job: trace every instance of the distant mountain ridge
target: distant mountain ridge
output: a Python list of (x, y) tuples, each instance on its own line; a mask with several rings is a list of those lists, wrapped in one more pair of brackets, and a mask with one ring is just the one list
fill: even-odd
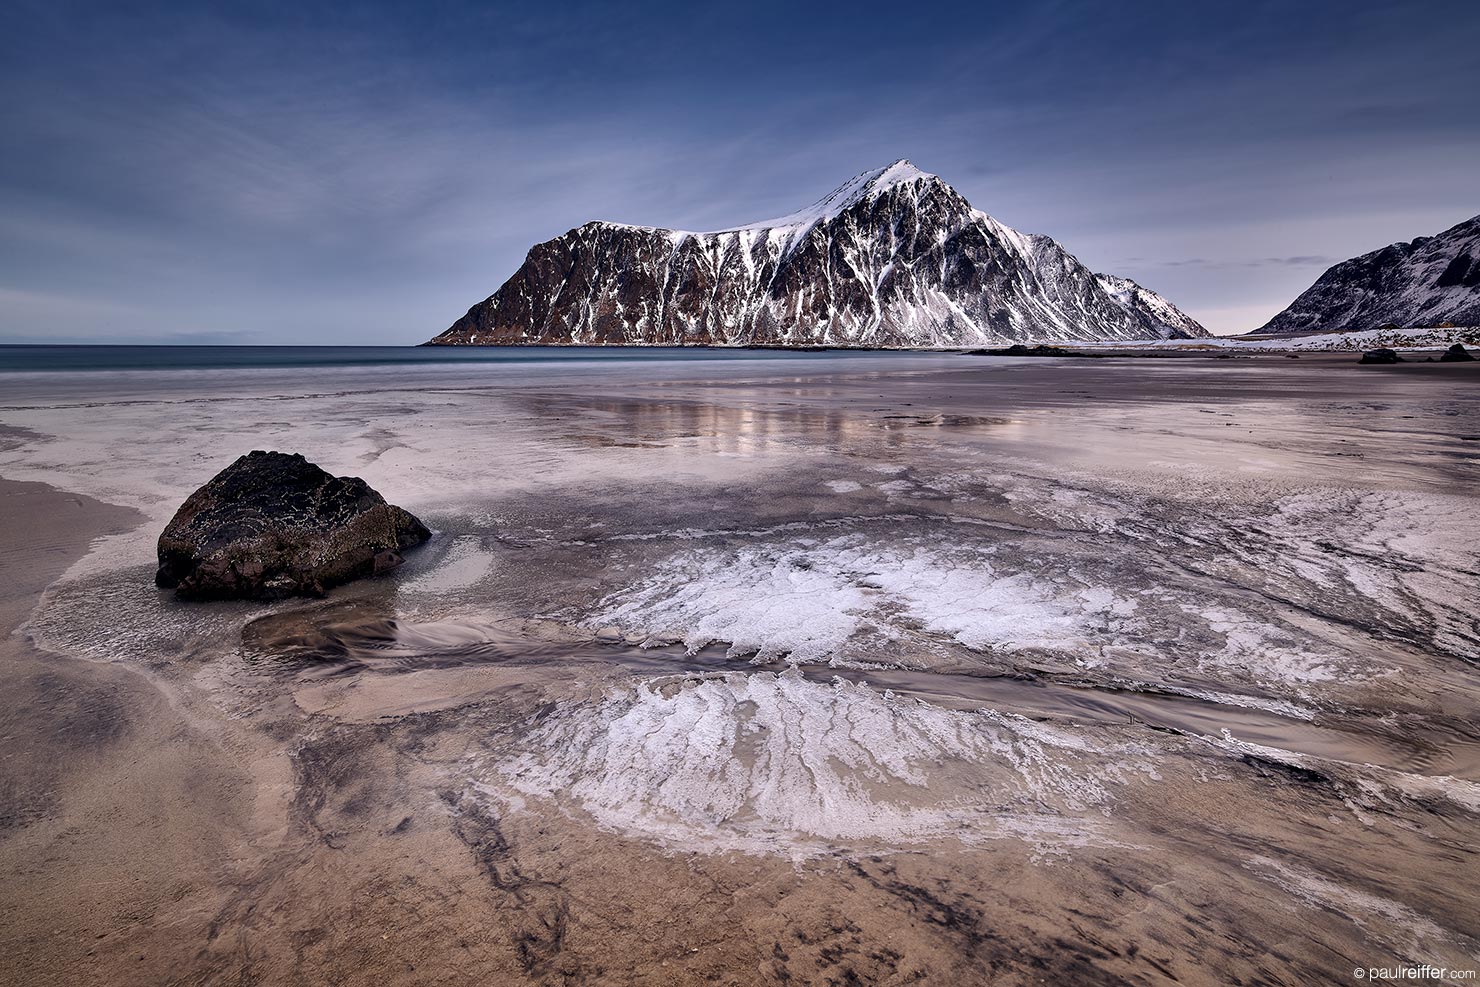
[(1397, 243), (1332, 266), (1308, 289), (1256, 333), (1367, 330), (1389, 323), (1401, 326), (1429, 326), (1448, 321), (1458, 325), (1480, 325), (1480, 215), (1433, 236)]
[(725, 230), (694, 232), (593, 221), (531, 248), (523, 265), (505, 284), (429, 343), (436, 345), (754, 345), (910, 347), (963, 346), (1033, 340), (1149, 339), (1208, 335), (1205, 329), (1165, 299), (1127, 279), (1094, 274), (1050, 237), (1019, 233), (974, 208), (948, 183), (902, 160), (852, 178), (808, 208), (781, 218)]

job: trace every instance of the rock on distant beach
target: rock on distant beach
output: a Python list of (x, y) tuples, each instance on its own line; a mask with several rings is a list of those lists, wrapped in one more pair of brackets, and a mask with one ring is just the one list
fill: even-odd
[(1393, 364), (1404, 362), (1397, 352), (1391, 349), (1381, 348), (1365, 352), (1358, 362), (1362, 364)]
[(1093, 358), (1104, 354), (1088, 353), (1047, 345), (1028, 346), (1023, 344), (1014, 344), (1004, 348), (986, 348), (967, 351), (967, 355), (980, 356), (1043, 357), (1060, 357)]
[(333, 586), (394, 569), (403, 561), (399, 551), (426, 541), (431, 532), (411, 513), (390, 504), (364, 481), (355, 477), (334, 477), (299, 454), (253, 451), (224, 469), (186, 500), (159, 538), (156, 583), (187, 599), (255, 598), (274, 599), (297, 595), (320, 595)]
[(1440, 362), (1469, 362), (1475, 359), (1471, 354), (1467, 352), (1462, 344), (1456, 343), (1448, 348), (1439, 358)]

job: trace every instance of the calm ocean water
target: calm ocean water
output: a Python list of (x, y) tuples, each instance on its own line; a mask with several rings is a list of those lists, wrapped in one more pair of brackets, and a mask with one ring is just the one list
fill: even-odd
[(564, 362), (742, 361), (880, 356), (878, 351), (850, 350), (819, 350), (813, 351), (684, 347), (454, 347), (376, 346), (169, 346), (87, 345), (0, 345), (0, 372), (199, 370), (335, 367), (418, 364), (493, 363), (506, 364)]

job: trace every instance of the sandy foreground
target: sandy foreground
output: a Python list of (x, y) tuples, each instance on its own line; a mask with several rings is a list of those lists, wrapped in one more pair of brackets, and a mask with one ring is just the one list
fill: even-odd
[[(1010, 361), (939, 358), (584, 378), (479, 378), (477, 368), (387, 382), (360, 375), (37, 375), (0, 402), (0, 631), (0, 982), (7, 984), (1099, 984), (1351, 984), (1355, 968), (1480, 967), (1480, 645), (1476, 505), (1480, 378), (1470, 367), (1355, 368), (1348, 357), (1231, 361)], [(395, 576), (280, 605), (182, 605), (150, 586), (153, 538), (181, 498), (240, 453), (259, 446), (304, 452), (333, 472), (358, 474), (438, 532)]]

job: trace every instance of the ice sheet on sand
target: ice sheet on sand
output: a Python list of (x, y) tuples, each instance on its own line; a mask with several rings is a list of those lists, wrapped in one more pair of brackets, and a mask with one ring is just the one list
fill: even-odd
[[(730, 654), (842, 664), (927, 665), (952, 645), (1001, 656), (1033, 652), (1032, 660), (1075, 669), (1094, 669), (1163, 685), (1185, 680), (1210, 696), (1264, 690), (1270, 700), (1307, 707), (1332, 692), (1385, 673), (1391, 665), (1378, 653), (1353, 649), (1299, 612), (1214, 588), (1134, 557), (1140, 546), (1109, 553), (1075, 539), (1025, 539), (984, 526), (892, 526), (909, 534), (843, 533), (814, 524), (810, 539), (793, 528), (693, 536), (709, 544), (678, 550), (597, 603), (583, 621), (592, 628), (616, 625), (628, 635), (683, 641), (694, 651), (714, 642), (728, 643)], [(1215, 683), (1238, 684), (1238, 689), (1208, 688)]]
[(1427, 641), (1431, 647), (1471, 661), (1480, 658), (1472, 621), (1475, 604), (1473, 562), (1480, 553), (1480, 527), (1473, 523), (1474, 509), (1472, 498), (1410, 491), (1373, 491), (1321, 488), (1282, 498), (1265, 524), (1277, 534), (1285, 555), (1305, 559), (1301, 573), (1330, 592), (1339, 592), (1359, 614), (1380, 607), (1385, 622)]
[(964, 645), (975, 649), (1071, 648), (1089, 646), (1094, 635), (1135, 611), (1137, 604), (1102, 587), (1067, 586), (1050, 583), (1023, 572), (999, 574), (991, 563), (979, 557), (970, 565), (955, 564), (924, 548), (867, 577), (869, 583), (902, 602), (909, 614), (931, 631), (949, 635)]
[(734, 553), (705, 549), (682, 553), (665, 561), (652, 576), (604, 601), (601, 611), (587, 622), (593, 626), (616, 625), (626, 629), (682, 639), (692, 651), (715, 641), (729, 642), (731, 654), (754, 653), (760, 661), (789, 655), (796, 661), (821, 661), (836, 653), (861, 626), (861, 615), (871, 609), (870, 591), (862, 583), (859, 575), (836, 563), (818, 565), (807, 550), (794, 546), (781, 549), (743, 548)]
[(1229, 667), (1242, 668), (1251, 680), (1307, 684), (1333, 681), (1343, 674), (1343, 668), (1334, 655), (1302, 648), (1295, 641), (1282, 637), (1266, 622), (1230, 608), (1213, 606), (1196, 607), (1184, 604), (1184, 612), (1199, 619), (1224, 641), (1222, 650), (1208, 650), (1203, 662), (1205, 668)]
[(651, 575), (604, 600), (588, 623), (679, 639), (695, 650), (715, 641), (728, 642), (732, 654), (756, 654), (761, 661), (787, 656), (797, 661), (824, 661), (837, 655), (865, 626), (882, 639), (896, 638), (908, 628), (919, 627), (977, 649), (1074, 648), (1102, 639), (1135, 610), (1135, 602), (1100, 587), (997, 571), (987, 550), (924, 544), (883, 544), (855, 534), (818, 541), (801, 539), (735, 549), (703, 548), (681, 552), (661, 563)]
[(794, 669), (784, 673), (740, 673), (651, 680), (592, 700), (564, 702), (537, 723), (520, 745), (526, 752), (497, 766), (506, 783), (524, 796), (571, 796), (604, 826), (694, 848), (791, 849), (808, 840), (909, 842), (945, 835), (969, 838), (1037, 833), (1047, 839), (1089, 840), (1094, 820), (1076, 820), (1077, 813), (1106, 809), (1111, 787), (1150, 770), (1139, 758), (1145, 751), (1108, 742), (1098, 746), (1070, 731), (995, 712), (970, 713), (947, 710), (839, 680), (827, 684), (811, 682)]

